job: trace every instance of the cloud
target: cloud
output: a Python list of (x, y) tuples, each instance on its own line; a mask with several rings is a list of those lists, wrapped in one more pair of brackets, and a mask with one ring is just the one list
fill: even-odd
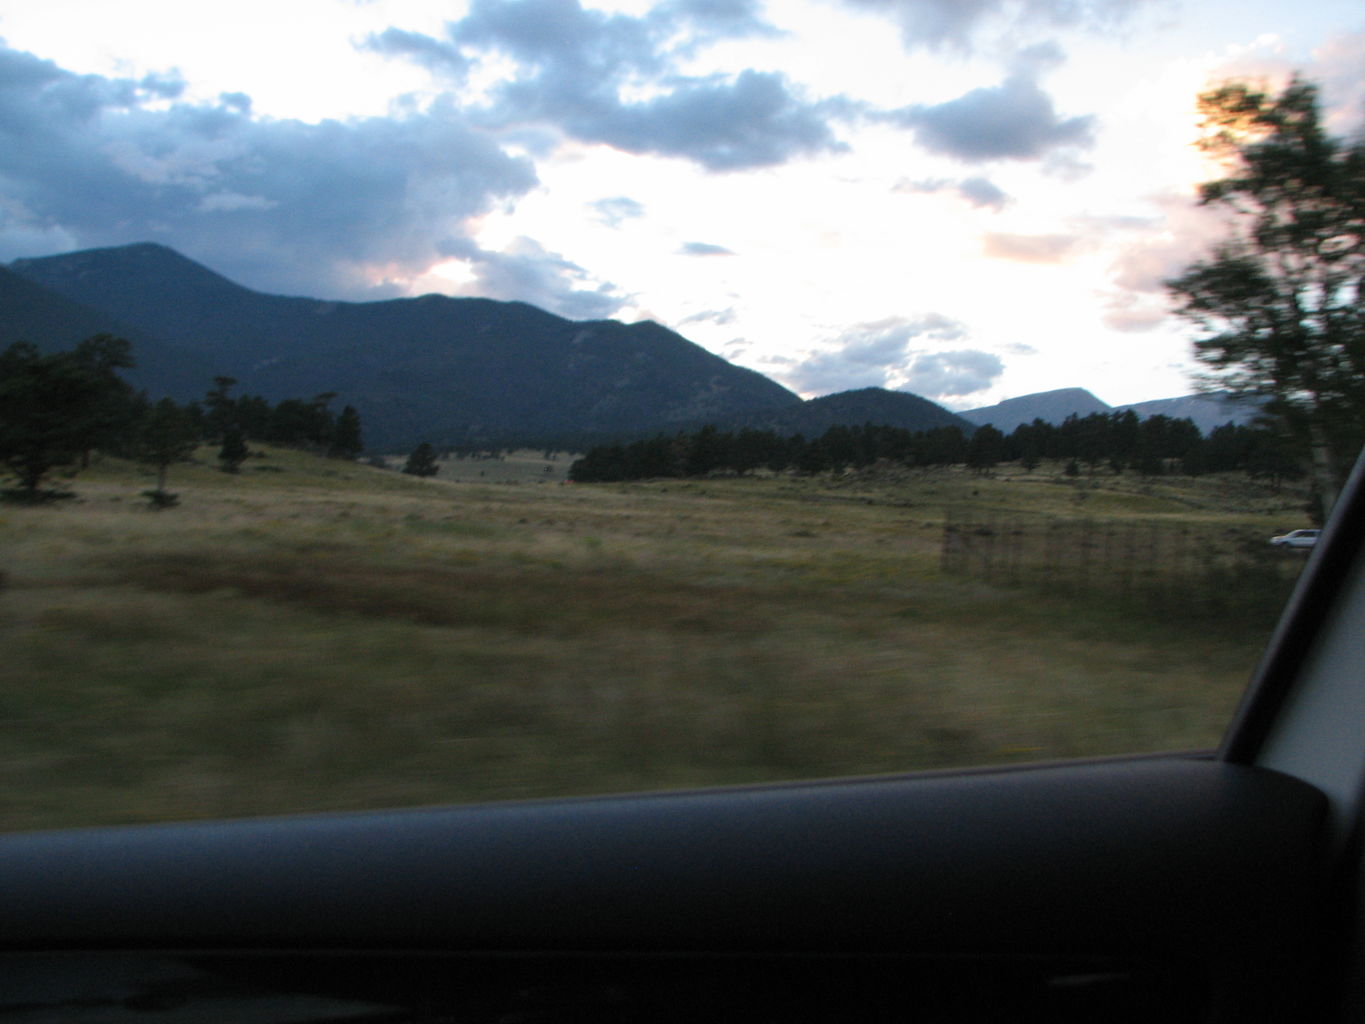
[(979, 207), (988, 207), (998, 210), (1003, 208), (1009, 200), (1009, 196), (987, 179), (976, 177), (963, 180), (958, 185), (958, 192), (973, 205)]
[(909, 368), (900, 389), (924, 396), (936, 398), (958, 398), (989, 389), (1004, 370), (1003, 362), (994, 354), (978, 350), (956, 350), (946, 352), (928, 353), (918, 356)]
[(576, 0), (473, 0), (465, 18), (447, 25), (452, 40), (457, 46), (497, 50), (578, 95), (593, 90), (592, 76), (604, 82), (615, 82), (632, 73), (664, 72), (666, 64), (656, 49), (657, 37), (645, 19), (587, 9)]
[(1053, 264), (1063, 262), (1080, 241), (1075, 235), (1054, 234), (1034, 235), (1003, 233), (989, 233), (983, 236), (983, 254), (991, 258), (1038, 264)]
[(757, 0), (673, 0), (653, 7), (646, 16), (646, 20), (676, 34), (680, 26), (686, 26), (687, 33), (678, 44), (677, 51), (679, 55), (688, 56), (701, 46), (721, 40), (760, 37), (775, 37), (783, 34), (761, 16), (762, 4)]
[(1200, 205), (1190, 196), (1167, 192), (1148, 199), (1157, 209), (1157, 216), (1114, 222), (1111, 227), (1126, 234), (1109, 268), (1110, 287), (1104, 294), (1104, 324), (1120, 331), (1132, 332), (1153, 329), (1167, 319), (1172, 311), (1165, 283), (1208, 254), (1216, 242), (1226, 237), (1228, 216), (1224, 212)]
[(842, 0), (845, 5), (856, 9), (884, 14), (899, 23), (906, 48), (953, 49), (966, 52), (974, 49), (974, 38), (987, 26), (998, 27), (1002, 36), (1009, 37), (1030, 26), (1053, 27), (1076, 26), (1095, 28), (1111, 27), (1149, 0)]
[(979, 23), (988, 16), (996, 14), (1005, 6), (1002, 0), (845, 0), (847, 6), (887, 14), (900, 24), (905, 45), (910, 48), (923, 47), (934, 49), (944, 47), (969, 49), (971, 36)]
[(700, 312), (687, 316), (680, 321), (680, 325), (695, 323), (709, 323), (719, 326), (729, 325), (735, 321), (737, 317), (736, 311), (732, 306), (722, 310), (709, 310)]
[[(778, 373), (788, 385), (804, 394), (823, 394), (867, 387), (900, 388), (915, 380), (932, 378), (930, 371), (941, 362), (927, 357), (938, 354), (925, 351), (926, 343), (942, 343), (962, 340), (968, 332), (962, 323), (940, 314), (928, 313), (915, 318), (895, 317), (856, 325), (842, 332), (819, 351), (813, 352)], [(967, 393), (930, 391), (929, 395)]]
[(1359, 137), (1365, 127), (1365, 76), (1361, 76), (1361, 69), (1365, 64), (1365, 30), (1352, 33), (1343, 33), (1332, 38), (1315, 54), (1313, 64), (1307, 77), (1321, 86), (1327, 127), (1334, 134)]
[(778, 165), (800, 156), (846, 149), (832, 134), (826, 119), (838, 104), (802, 102), (781, 74), (745, 70), (732, 79), (694, 81), (678, 85), (671, 93), (641, 103), (608, 105), (567, 118), (561, 125), (581, 141), (605, 143), (625, 152), (687, 158), (712, 171), (731, 171)]
[(614, 284), (594, 282), (586, 270), (560, 254), (547, 251), (534, 239), (519, 237), (501, 251), (483, 250), (471, 244), (450, 246), (447, 254), (466, 261), (473, 272), (473, 279), (456, 290), (460, 294), (529, 303), (572, 320), (595, 320), (610, 317), (627, 303), (628, 297), (616, 295)]
[(1144, 295), (1139, 293), (1115, 291), (1104, 298), (1102, 322), (1111, 329), (1126, 333), (1141, 333), (1156, 328), (1170, 316), (1172, 311), (1170, 304), (1159, 294)]
[(268, 210), (278, 205), (275, 201), (259, 196), (248, 196), (229, 191), (222, 191), (203, 196), (196, 209), (201, 212), (228, 212), (246, 210)]
[(0, 259), (44, 254), (27, 248), (35, 237), (62, 237), (82, 248), (148, 240), (166, 243), (249, 285), (331, 298), (368, 297), (376, 275), (394, 278), (422, 271), (438, 258), (442, 243), (467, 237), (467, 221), (533, 188), (537, 179), (529, 161), (509, 155), (485, 133), (471, 126), (447, 103), (397, 118), (308, 123), (254, 117), (248, 97), (230, 93), (208, 103), (166, 102), (177, 93), (172, 79), (148, 77), (137, 81), (71, 73), (27, 53), (0, 48), (0, 173), (7, 201), (0, 207)]
[(727, 256), (734, 255), (733, 251), (722, 246), (707, 243), (695, 242), (686, 242), (679, 248), (679, 254), (693, 256)]
[(391, 27), (380, 33), (373, 34), (360, 45), (360, 49), (385, 56), (399, 56), (408, 58), (440, 76), (463, 80), (473, 64), (454, 44), (439, 41), (423, 34)]
[(1027, 78), (1034, 78), (1045, 72), (1062, 66), (1065, 62), (1065, 53), (1055, 41), (1050, 40), (1023, 48), (1012, 55), (1008, 62), (1012, 72)]
[(164, 100), (173, 100), (179, 98), (184, 92), (186, 84), (177, 71), (149, 73), (140, 80), (139, 88), (148, 98)]
[(938, 105), (914, 105), (883, 114), (881, 118), (911, 129), (920, 145), (933, 152), (968, 162), (1008, 159), (1021, 160), (1038, 159), (1059, 148), (1089, 147), (1093, 142), (1093, 116), (1059, 117), (1050, 98), (1029, 75), (1016, 72), (998, 86), (977, 88), (957, 98)]
[(495, 46), (518, 60), (559, 74), (589, 68), (604, 73), (663, 71), (673, 58), (691, 56), (699, 46), (726, 39), (779, 35), (779, 31), (761, 17), (758, 0), (669, 0), (654, 5), (641, 18), (586, 9), (576, 0), (473, 0), (465, 19), (450, 26), (451, 37), (458, 45)]
[(723, 357), (732, 362), (736, 362), (747, 356), (751, 348), (751, 343), (744, 337), (731, 338), (723, 347), (722, 352)]
[(932, 194), (950, 192), (965, 200), (974, 207), (1001, 210), (1009, 203), (1009, 196), (989, 180), (981, 177), (972, 177), (956, 181), (945, 179), (932, 179), (913, 182), (904, 182), (896, 186), (895, 191), (910, 193)]
[(627, 153), (683, 158), (717, 172), (778, 165), (799, 156), (844, 150), (828, 122), (852, 109), (846, 101), (832, 99), (810, 102), (780, 73), (745, 69), (734, 75), (689, 76), (680, 72), (680, 63), (700, 46), (716, 40), (775, 31), (756, 15), (757, 5), (747, 0), (672, 0), (639, 17), (586, 9), (576, 0), (474, 0), (466, 17), (448, 26), (448, 41), (392, 30), (372, 38), (367, 46), (383, 53), (413, 58), (434, 71), (448, 64), (463, 78), (467, 64), (494, 56), (513, 64), (489, 90), (487, 103), (472, 113), (483, 126), (499, 131), (549, 125), (575, 141), (612, 146)]
[(613, 228), (618, 227), (627, 220), (640, 218), (644, 215), (645, 207), (636, 200), (625, 197), (602, 198), (587, 205), (595, 212), (597, 221)]

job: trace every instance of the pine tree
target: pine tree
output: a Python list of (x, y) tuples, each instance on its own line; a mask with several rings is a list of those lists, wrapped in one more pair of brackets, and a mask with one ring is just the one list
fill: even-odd
[(237, 473), (241, 464), (250, 454), (242, 430), (235, 425), (228, 425), (223, 432), (223, 442), (218, 454), (221, 469), (225, 472), (232, 473)]
[(171, 399), (165, 397), (153, 407), (140, 426), (137, 434), (136, 455), (138, 461), (156, 468), (157, 484), (154, 491), (144, 492), (156, 507), (168, 507), (177, 503), (176, 496), (168, 494), (165, 489), (168, 468), (173, 463), (186, 460), (193, 454), (199, 444), (199, 433), (191, 417)]
[(328, 455), (335, 458), (355, 459), (363, 452), (360, 417), (354, 406), (346, 405), (336, 420)]
[(427, 442), (421, 442), (409, 456), (402, 470), (406, 474), (422, 477), (435, 476), (439, 471), (436, 453), (433, 447)]
[(43, 355), (33, 344), (16, 343), (0, 353), (0, 458), (19, 479), (20, 484), (31, 497), (36, 495), (43, 477), (55, 467), (82, 463), (92, 449), (110, 443), (126, 428), (134, 407), (132, 391), (115, 371), (134, 366), (128, 341), (100, 334), (79, 344), (74, 350)]

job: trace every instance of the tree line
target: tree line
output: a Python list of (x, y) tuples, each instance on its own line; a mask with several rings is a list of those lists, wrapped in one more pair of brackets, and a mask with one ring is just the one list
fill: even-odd
[(136, 392), (118, 373), (135, 365), (130, 342), (102, 333), (80, 343), (71, 350), (45, 353), (26, 341), (14, 343), (0, 353), (0, 460), (17, 479), (21, 495), (36, 501), (43, 481), (54, 469), (86, 466), (95, 451), (136, 460), (157, 470), (157, 486), (146, 494), (155, 505), (175, 504), (165, 485), (169, 466), (189, 458), (201, 444), (217, 444), (220, 467), (234, 473), (249, 455), (248, 440), (301, 448), (339, 458), (355, 458), (362, 450), (361, 421), (355, 409), (347, 404), (338, 415), (329, 408), (336, 393), (325, 393), (310, 399), (286, 399), (274, 404), (259, 396), (232, 397), (233, 377), (217, 377), (203, 400), (180, 404), (167, 397), (154, 402), (144, 393)]
[(1067, 472), (1129, 471), (1148, 476), (1176, 473), (1191, 475), (1239, 470), (1277, 481), (1298, 476), (1300, 472), (1289, 444), (1270, 426), (1223, 425), (1204, 435), (1192, 421), (1159, 415), (1140, 420), (1132, 410), (1070, 417), (1056, 425), (1037, 419), (1007, 434), (987, 424), (968, 434), (954, 426), (917, 431), (887, 426), (833, 426), (814, 439), (751, 429), (723, 431), (714, 426), (634, 442), (594, 447), (571, 465), (568, 477), (576, 482), (607, 482), (640, 479), (752, 473), (756, 471), (815, 473), (865, 468), (881, 462), (910, 467), (964, 466), (984, 472), (1001, 463), (1016, 462), (1032, 471), (1044, 460), (1064, 461)]

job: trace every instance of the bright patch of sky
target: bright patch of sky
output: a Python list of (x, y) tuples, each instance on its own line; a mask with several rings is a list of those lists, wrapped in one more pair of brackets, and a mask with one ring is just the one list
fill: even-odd
[(1355, 1), (1191, 0), (524, 0), (244, 0), (223, 9), (163, 0), (0, 0), (0, 260), (148, 240), (164, 243), (248, 286), (279, 293), (358, 299), (436, 292), (528, 301), (571, 318), (654, 319), (733, 361), (761, 371), (808, 396), (861, 386), (901, 387), (960, 410), (1055, 387), (1084, 386), (1114, 405), (1190, 392), (1190, 332), (1169, 316), (1161, 283), (1205, 250), (1221, 229), (1192, 202), (1194, 184), (1211, 174), (1194, 149), (1196, 93), (1222, 77), (1302, 74), (1319, 83), (1335, 131), (1357, 131), (1365, 120), (1365, 15)]

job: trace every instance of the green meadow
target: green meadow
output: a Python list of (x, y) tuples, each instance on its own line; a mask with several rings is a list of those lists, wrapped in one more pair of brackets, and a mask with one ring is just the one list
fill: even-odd
[(1103, 593), (1053, 592), (945, 573), (941, 557), (945, 517), (953, 514), (1109, 518), (1269, 535), (1301, 525), (1302, 497), (1230, 477), (1144, 481), (1132, 476), (1065, 479), (1056, 466), (987, 476), (893, 469), (827, 478), (768, 477), (582, 486), (562, 482), (570, 459), (523, 452), (502, 461), (449, 461), (433, 480), (271, 448), (228, 476), (204, 448), (197, 463), (173, 467), (168, 485), (182, 504), (156, 512), (138, 495), (151, 480), (131, 464), (100, 460), (68, 484), (78, 497), (40, 507), (0, 506), (0, 828), (18, 829), (525, 798), (914, 770), (1215, 745), (1253, 668), (1270, 621), (1229, 610), (1213, 618), (1127, 608)]

